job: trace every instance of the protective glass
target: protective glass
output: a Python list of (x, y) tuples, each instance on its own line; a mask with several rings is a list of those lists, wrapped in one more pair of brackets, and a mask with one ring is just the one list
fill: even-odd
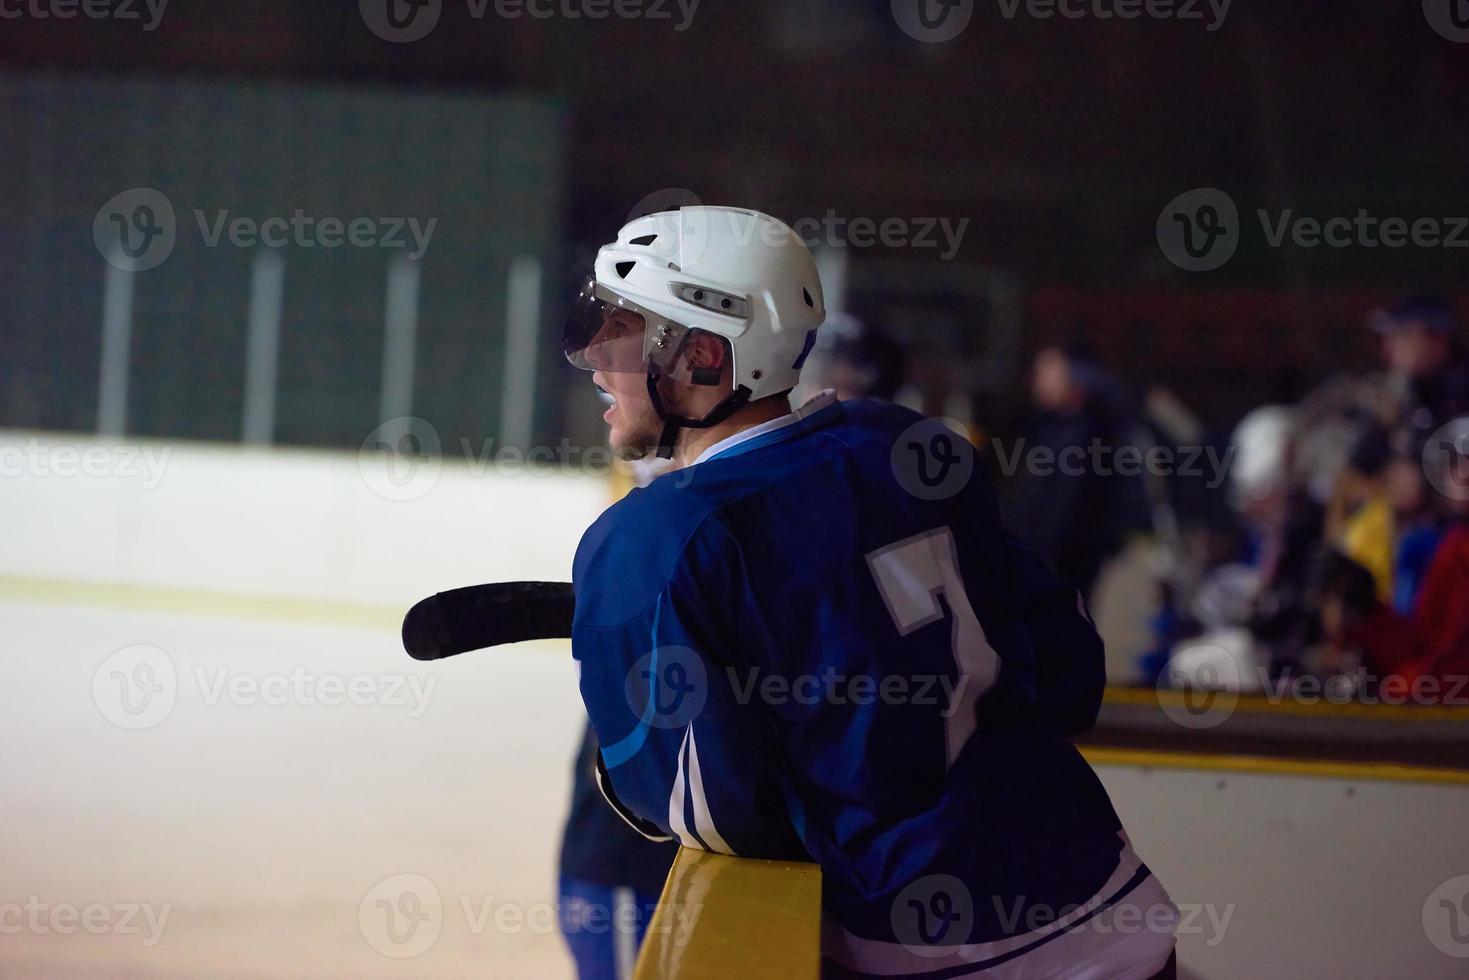
[(668, 372), (687, 333), (687, 328), (610, 291), (589, 278), (568, 311), (563, 328), (563, 349), (570, 363), (582, 370), (644, 374)]

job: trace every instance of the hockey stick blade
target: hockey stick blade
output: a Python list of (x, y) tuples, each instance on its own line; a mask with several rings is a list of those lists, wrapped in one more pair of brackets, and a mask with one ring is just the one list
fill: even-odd
[(527, 640), (570, 637), (575, 602), (572, 584), (555, 582), (508, 582), (472, 586), (435, 594), (418, 602), (405, 616), (402, 629), (403, 644), (409, 655), (418, 660), (436, 660), (478, 649)]

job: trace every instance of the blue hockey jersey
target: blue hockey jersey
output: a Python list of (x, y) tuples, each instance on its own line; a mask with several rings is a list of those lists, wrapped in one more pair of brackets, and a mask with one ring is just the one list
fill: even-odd
[[(1172, 949), (1172, 904), (1129, 847), (1102, 785), (1067, 738), (1094, 723), (1104, 683), (1102, 645), (1075, 591), (1060, 586), (1036, 557), (1004, 532), (992, 494), (948, 430), (895, 405), (825, 400), (727, 441), (692, 466), (667, 474), (612, 506), (586, 533), (576, 554), (573, 652), (581, 664), (581, 692), (601, 745), (608, 798), (643, 832), (731, 855), (815, 859), (823, 869), (823, 963), (826, 976), (1151, 977)], [(1149, 917), (1144, 927), (1117, 930), (1117, 909), (1131, 904)]]

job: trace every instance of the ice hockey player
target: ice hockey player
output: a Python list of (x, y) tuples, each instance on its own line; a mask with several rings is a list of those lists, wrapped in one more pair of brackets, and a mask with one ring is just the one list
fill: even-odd
[(600, 743), (599, 780), (613, 807), (646, 836), (733, 855), (813, 859), (823, 869), (823, 976), (1057, 978), (1128, 980), (1173, 976), (1175, 910), (1162, 886), (1132, 850), (1099, 780), (1068, 739), (1094, 724), (1104, 682), (1102, 645), (1079, 598), (1006, 533), (961, 437), (900, 407), (824, 394), (793, 411), (787, 399), (825, 315), (821, 284), (808, 248), (784, 223), (756, 211), (688, 206), (636, 219), (603, 248), (565, 323), (565, 351), (613, 400), (605, 415), (619, 455), (669, 457), (676, 468), (617, 502), (586, 533), (576, 554), (573, 651), (581, 666), (581, 692)]

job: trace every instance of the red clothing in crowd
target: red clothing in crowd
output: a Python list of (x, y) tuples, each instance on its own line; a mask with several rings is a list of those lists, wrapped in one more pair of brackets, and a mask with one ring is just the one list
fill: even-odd
[(1463, 680), (1469, 676), (1469, 524), (1461, 524), (1445, 534), (1429, 566), (1411, 616), (1402, 617), (1386, 606), (1379, 606), (1348, 637), (1349, 641), (1365, 650), (1385, 683), (1390, 675), (1400, 675), (1407, 685), (1414, 685), (1421, 678), (1437, 679), (1436, 691), (1424, 700), (1469, 697), (1469, 688)]

